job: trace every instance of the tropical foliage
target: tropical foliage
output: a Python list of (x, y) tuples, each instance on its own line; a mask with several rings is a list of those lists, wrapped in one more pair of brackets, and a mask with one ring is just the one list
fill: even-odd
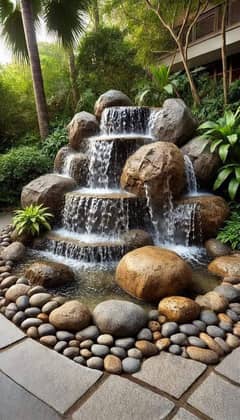
[(51, 230), (51, 225), (50, 227), (49, 220), (54, 216), (49, 212), (47, 211), (50, 210), (42, 205), (35, 205), (31, 204), (31, 205), (24, 208), (25, 209), (16, 210), (13, 219), (13, 226), (16, 230), (19, 235), (25, 234), (29, 234), (33, 236), (37, 236), (44, 230)]
[(229, 218), (228, 219), (225, 223), (225, 225), (220, 231), (217, 237), (221, 242), (228, 244), (234, 249), (240, 249), (240, 206), (238, 205), (234, 205), (231, 213)]

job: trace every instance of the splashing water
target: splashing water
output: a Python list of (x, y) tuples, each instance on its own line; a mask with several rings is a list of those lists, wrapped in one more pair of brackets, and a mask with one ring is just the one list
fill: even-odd
[(91, 189), (98, 188), (108, 189), (109, 185), (109, 173), (108, 173), (113, 147), (113, 141), (97, 141), (97, 139), (93, 139), (90, 142), (89, 154), (90, 156), (89, 170), (88, 177), (88, 187), (93, 188)]
[(198, 190), (197, 189), (197, 182), (196, 178), (195, 173), (191, 159), (186, 155), (184, 155), (185, 170), (187, 185), (187, 194), (193, 196), (193, 195), (197, 195)]
[(148, 125), (148, 121), (150, 112), (149, 108), (137, 107), (112, 107), (110, 108), (106, 108), (102, 113), (100, 129), (101, 133), (109, 135), (114, 134), (114, 135), (119, 134), (123, 135), (126, 134), (146, 134)]

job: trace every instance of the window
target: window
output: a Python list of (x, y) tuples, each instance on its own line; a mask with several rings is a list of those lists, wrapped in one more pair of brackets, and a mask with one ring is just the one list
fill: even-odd
[(196, 25), (196, 39), (198, 39), (206, 36), (210, 34), (215, 32), (215, 13), (213, 12), (210, 14), (204, 15), (204, 16), (200, 18)]
[(229, 11), (228, 24), (231, 25), (235, 24), (236, 23), (240, 22), (240, 1), (238, 0), (231, 0), (229, 6)]

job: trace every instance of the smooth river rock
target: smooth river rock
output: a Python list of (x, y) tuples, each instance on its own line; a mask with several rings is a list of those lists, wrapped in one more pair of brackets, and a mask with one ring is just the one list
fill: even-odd
[(235, 254), (233, 255), (228, 255), (219, 257), (214, 259), (208, 266), (208, 270), (214, 274), (224, 277), (230, 276), (233, 277), (239, 277), (240, 280), (240, 254)]
[(212, 350), (199, 348), (199, 347), (198, 347), (191, 346), (187, 347), (187, 353), (192, 359), (203, 363), (210, 364), (215, 364), (219, 361), (219, 357), (217, 353), (216, 353)]
[(160, 313), (166, 316), (169, 321), (173, 321), (181, 323), (182, 322), (188, 322), (197, 319), (200, 313), (200, 306), (193, 300), (185, 297), (179, 296), (171, 296), (161, 300), (158, 307)]
[(47, 288), (56, 287), (60, 286), (66, 283), (72, 282), (74, 279), (74, 274), (71, 268), (64, 264), (48, 261), (37, 261), (30, 265), (25, 271), (25, 275), (28, 280), (30, 285), (39, 285), (43, 286)]
[(91, 321), (91, 313), (87, 306), (83, 304), (76, 300), (72, 300), (65, 303), (51, 312), (49, 318), (50, 323), (54, 325), (57, 328), (62, 330), (77, 331), (89, 325)]

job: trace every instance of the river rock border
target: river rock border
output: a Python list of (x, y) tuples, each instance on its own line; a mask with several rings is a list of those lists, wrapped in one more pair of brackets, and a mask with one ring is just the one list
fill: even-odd
[[(135, 334), (129, 337), (115, 337), (110, 334), (103, 334), (96, 325), (92, 324), (81, 330), (76, 332), (58, 329), (49, 321), (50, 314), (67, 300), (61, 296), (54, 296), (41, 286), (30, 286), (26, 277), (18, 277), (12, 274), (15, 262), (11, 260), (5, 261), (0, 258), (0, 312), (25, 332), (30, 337), (71, 359), (77, 363), (95, 369), (104, 370), (112, 374), (134, 373), (140, 370), (141, 362), (146, 358), (157, 354), (162, 351), (167, 351), (173, 354), (199, 361), (208, 364), (216, 364), (227, 354), (240, 345), (240, 279), (224, 278), (221, 284), (212, 292), (196, 298), (196, 302), (200, 305), (201, 309), (198, 319), (191, 322), (176, 322), (170, 321), (158, 310), (150, 310), (147, 315), (144, 326)], [(11, 226), (7, 226), (0, 234), (0, 248), (8, 247), (11, 243)]]

